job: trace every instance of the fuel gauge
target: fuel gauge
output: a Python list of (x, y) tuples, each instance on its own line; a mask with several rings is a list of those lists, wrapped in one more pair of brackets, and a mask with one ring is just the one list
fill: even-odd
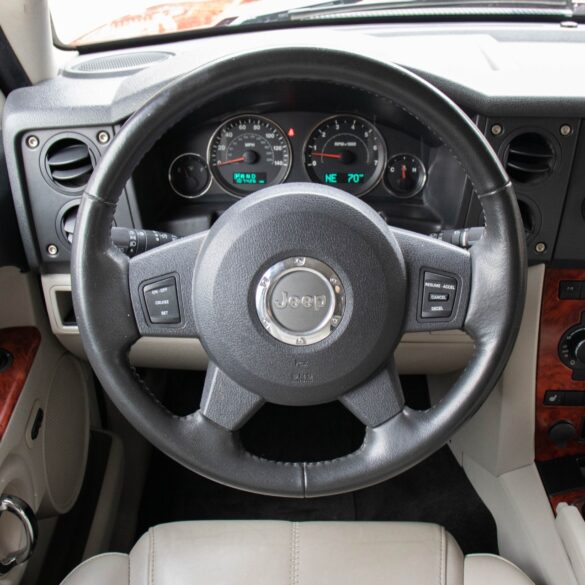
[(413, 197), (419, 193), (423, 188), (426, 182), (426, 170), (422, 162), (416, 156), (408, 154), (398, 154), (391, 158), (388, 164), (386, 174), (386, 184), (394, 196), (405, 199)]

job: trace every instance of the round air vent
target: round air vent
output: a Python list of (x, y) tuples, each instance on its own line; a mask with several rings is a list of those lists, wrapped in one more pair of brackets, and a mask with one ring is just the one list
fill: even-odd
[(63, 211), (60, 222), (61, 234), (66, 241), (70, 244), (73, 244), (73, 239), (77, 217), (80, 205), (76, 204)]
[(552, 172), (556, 159), (554, 147), (550, 141), (542, 134), (535, 132), (527, 132), (515, 136), (508, 145), (504, 159), (507, 171), (511, 179), (518, 183), (531, 183), (544, 179)]
[(53, 142), (46, 152), (45, 159), (46, 170), (49, 180), (57, 186), (69, 190), (78, 191), (86, 186), (94, 169), (94, 158), (88, 144), (78, 138), (60, 138)]
[[(81, 201), (80, 199), (75, 199), (62, 207), (57, 216), (56, 221), (56, 226), (57, 232), (63, 242), (72, 245), (74, 237), (75, 229)], [(117, 226), (115, 219), (112, 225)]]

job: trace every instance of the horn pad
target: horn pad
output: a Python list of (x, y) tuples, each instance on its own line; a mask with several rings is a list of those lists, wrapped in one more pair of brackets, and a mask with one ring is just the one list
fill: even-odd
[(294, 405), (313, 404), (331, 401), (365, 380), (390, 359), (401, 337), (406, 301), (406, 270), (401, 251), (391, 231), (374, 210), (358, 199), (332, 187), (303, 183), (293, 183), (267, 188), (236, 203), (214, 224), (199, 255), (193, 282), (193, 303), (200, 339), (211, 360), (236, 382), (274, 403)]

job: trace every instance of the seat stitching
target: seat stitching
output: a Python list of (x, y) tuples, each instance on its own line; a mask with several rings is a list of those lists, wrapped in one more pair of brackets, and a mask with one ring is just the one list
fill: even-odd
[(299, 581), (299, 526), (297, 522), (293, 522), (291, 526), (291, 568), (290, 581), (291, 585), (298, 585)]
[(440, 546), (440, 564), (439, 581), (440, 585), (445, 585), (446, 581), (444, 577), (444, 567), (445, 545), (445, 531), (442, 526), (440, 530), (441, 535)]
[(294, 572), (293, 564), (294, 554), (294, 521), (291, 525), (290, 532), (290, 548), (289, 571), (289, 585), (292, 585)]
[(150, 532), (151, 555), (150, 570), (150, 578), (149, 580), (151, 585), (154, 585), (155, 555), (155, 528), (152, 528)]

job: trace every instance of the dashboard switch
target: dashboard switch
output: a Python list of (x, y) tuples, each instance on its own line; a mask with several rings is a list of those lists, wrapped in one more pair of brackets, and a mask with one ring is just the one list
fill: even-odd
[(176, 281), (174, 277), (170, 277), (163, 280), (148, 284), (143, 289), (143, 293), (149, 319), (154, 324), (175, 324), (180, 322), (180, 314), (177, 293)]
[(581, 293), (582, 287), (581, 282), (577, 281), (561, 281), (559, 287), (559, 298), (562, 300), (566, 300), (577, 299), (581, 298)]
[(564, 398), (565, 392), (558, 390), (547, 390), (545, 393), (544, 404), (548, 406), (560, 406), (564, 405)]
[(451, 316), (453, 309), (457, 288), (457, 281), (455, 278), (431, 272), (424, 272), (424, 282), (423, 299), (421, 311), (421, 318), (428, 319), (447, 318)]

